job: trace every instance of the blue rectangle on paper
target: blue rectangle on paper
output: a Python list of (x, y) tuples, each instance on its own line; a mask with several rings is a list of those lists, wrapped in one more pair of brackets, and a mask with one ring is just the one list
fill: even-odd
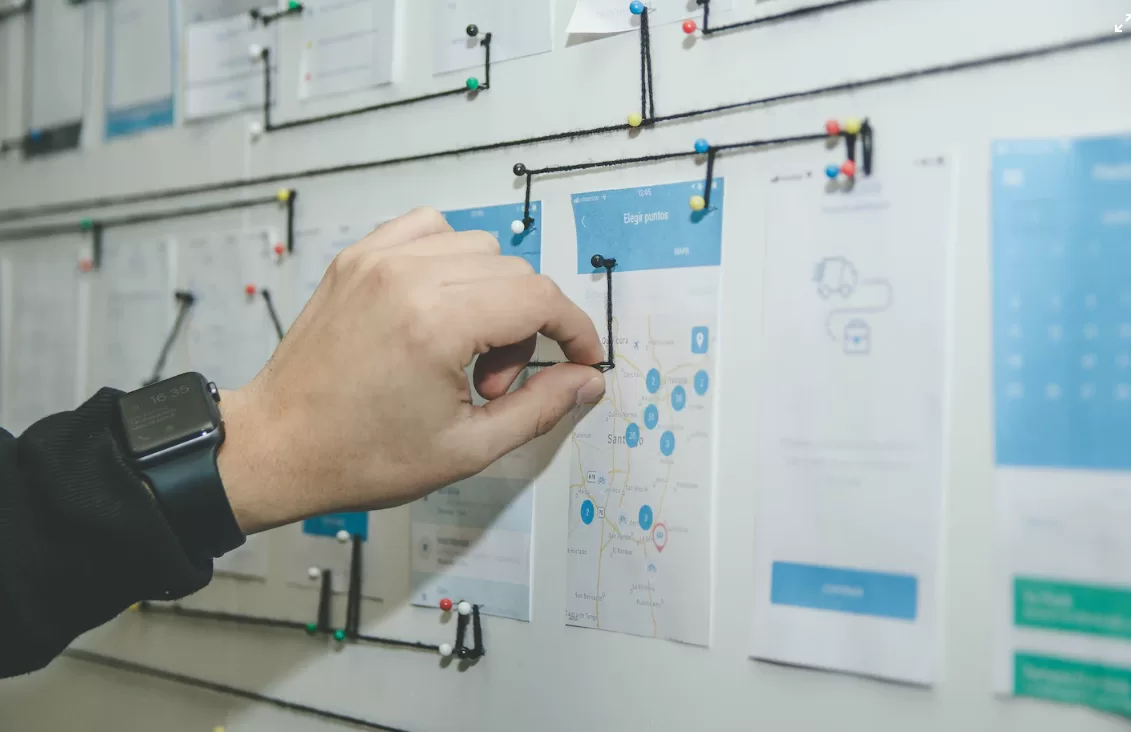
[(542, 239), (540, 223), (541, 217), (536, 214), (541, 208), (541, 201), (532, 201), (530, 205), (531, 216), (536, 219), (536, 225), (520, 234), (513, 234), (511, 227), (514, 221), (524, 219), (524, 204), (509, 204), (444, 212), (443, 215), (455, 231), (483, 230), (495, 236), (500, 242), (502, 254), (521, 257), (531, 264), (536, 272), (540, 272)]
[(772, 569), (771, 603), (862, 615), (908, 620), (914, 620), (917, 615), (918, 585), (916, 576), (774, 561)]
[(1131, 135), (1077, 139), (1064, 138), (994, 142), (992, 168), (993, 330), (996, 463), (1001, 466), (1110, 470), (1131, 470), (1131, 263)]
[(577, 239), (578, 274), (588, 274), (596, 271), (590, 260), (596, 254), (617, 259), (617, 272), (721, 265), (724, 180), (716, 177), (712, 184), (709, 208), (692, 212), (689, 203), (692, 196), (703, 196), (705, 184), (703, 180), (645, 187), (574, 194), (572, 198)]
[(172, 125), (174, 121), (174, 100), (170, 97), (165, 99), (146, 103), (127, 108), (115, 110), (106, 110), (105, 135), (106, 139), (129, 135), (153, 128)]
[(357, 512), (353, 513), (336, 513), (305, 520), (303, 524), (303, 533), (309, 535), (331, 537), (336, 537), (337, 533), (344, 529), (353, 536), (357, 536), (366, 542), (368, 538), (368, 514), (364, 512)]

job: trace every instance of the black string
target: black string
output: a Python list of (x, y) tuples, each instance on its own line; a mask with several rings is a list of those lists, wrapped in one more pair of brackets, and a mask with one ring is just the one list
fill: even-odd
[(263, 111), (263, 130), (267, 133), (307, 126), (379, 111), (462, 94), (490, 89), (491, 58), (490, 54), (492, 34), (487, 32), (479, 44), (484, 48), (485, 59), (484, 82), (473, 91), (466, 85), (442, 91), (356, 108), (310, 117), (306, 117), (278, 123), (272, 121), (270, 98), (271, 88), (269, 50), (265, 48), (262, 55), (265, 93)]
[(184, 321), (189, 310), (195, 302), (195, 295), (187, 291), (176, 291), (174, 295), (178, 308), (174, 323), (164, 343), (156, 361), (151, 377), (143, 383), (144, 387), (158, 382), (161, 378), (161, 374), (164, 369), (167, 358), (181, 330)]
[(864, 119), (862, 124), (860, 133), (862, 145), (864, 175), (869, 176), (872, 174), (873, 164), (873, 147), (874, 143), (873, 134), (873, 129), (868, 119)]
[(288, 3), (287, 7), (273, 12), (267, 12), (257, 9), (250, 10), (249, 14), (252, 20), (260, 22), (265, 26), (269, 26), (271, 23), (281, 19), (290, 15), (301, 14), (305, 11), (303, 3), (297, 3), (293, 4)]
[[(628, 130), (629, 124), (617, 124), (541, 135), (403, 156), (351, 163), (211, 183), (154, 190), (144, 192), (75, 200), (67, 202), (0, 210), (0, 221), (12, 221), (65, 213), (81, 210), (134, 204), (187, 196), (227, 191), (241, 188), (362, 171), (376, 168), (414, 163), (475, 153), (486, 152), (564, 140), (570, 140)], [(666, 115), (655, 119), (654, 123), (670, 122), (744, 108), (764, 106), (963, 71), (999, 64), (1012, 63), (1131, 40), (1131, 34), (1107, 34), (934, 66), (778, 95)]]
[(480, 613), (480, 609), (478, 605), (473, 605), (472, 610), (473, 637), (475, 646), (471, 654), (472, 658), (480, 658), (486, 654), (485, 647), (483, 641)]
[(320, 633), (328, 633), (332, 631), (331, 622), (332, 584), (332, 571), (328, 569), (324, 569), (321, 573), (321, 580), (319, 600), (316, 619), (316, 630)]
[(745, 21), (741, 21), (713, 28), (709, 27), (709, 12), (711, 0), (697, 0), (698, 4), (703, 7), (703, 14), (701, 30), (704, 36), (709, 37), (713, 35), (747, 27), (773, 23), (805, 16), (819, 14), (849, 6), (858, 5), (870, 2), (874, 2), (877, 0), (838, 0), (817, 5), (813, 5)]
[(646, 68), (647, 80), (648, 108), (646, 112), (642, 114), (644, 120), (652, 121), (656, 117), (654, 101), (654, 89), (652, 69), (652, 56), (650, 42), (650, 27), (648, 19), (648, 9), (646, 5), (642, 14), (641, 31), (645, 48), (644, 57), (644, 64)]
[(715, 160), (718, 149), (714, 147), (709, 147), (707, 154), (704, 197), (704, 208), (708, 209), (710, 205), (711, 192), (713, 185), (713, 176)]
[(640, 30), (639, 34), (640, 50), (640, 83), (641, 105), (640, 114), (642, 120), (648, 119), (647, 98), (647, 90), (646, 57), (648, 52), (647, 45), (647, 8), (646, 6), (640, 17)]
[(271, 705), (293, 712), (339, 722), (361, 728), (389, 732), (407, 732), (407, 730), (286, 700), (247, 690), (198, 678), (87, 651), (71, 649), (63, 652), (63, 656), (79, 661), (90, 663), (117, 670), (147, 676), (161, 680)]
[(238, 624), (293, 630), (304, 630), (309, 626), (302, 622), (240, 614), (185, 608), (177, 605), (167, 606), (153, 605), (147, 602), (138, 603), (138, 611), (150, 614), (163, 614), (199, 620), (205, 620), (227, 622)]
[(351, 536), (351, 558), (349, 584), (347, 595), (347, 612), (345, 630), (347, 637), (354, 640), (359, 636), (362, 575), (361, 571), (362, 565), (362, 552), (363, 544), (360, 536)]
[(283, 340), (285, 333), (275, 307), (269, 290), (263, 288), (262, 295), (279, 341)]
[(465, 638), (468, 621), (468, 616), (461, 614), (457, 614), (457, 624), (455, 650), (456, 656), (460, 658), (468, 658), (468, 650), (465, 645)]
[[(614, 356), (613, 329), (613, 296), (612, 273), (617, 264), (616, 259), (596, 254), (591, 259), (591, 263), (595, 269), (604, 268), (606, 272), (607, 291), (606, 298), (606, 321), (608, 338), (607, 343), (607, 360), (591, 366), (603, 373), (608, 371), (615, 367)], [(573, 363), (569, 361), (532, 361), (527, 363), (526, 368), (546, 368), (564, 363)]]

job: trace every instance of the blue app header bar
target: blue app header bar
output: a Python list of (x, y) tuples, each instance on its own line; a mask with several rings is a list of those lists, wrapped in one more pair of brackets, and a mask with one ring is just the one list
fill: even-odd
[(541, 210), (541, 201), (531, 201), (531, 215), (535, 220), (533, 227), (517, 235), (512, 233), (511, 224), (524, 218), (524, 204), (508, 204), (443, 212), (446, 219), (455, 231), (483, 230), (495, 236), (500, 242), (502, 254), (521, 257), (531, 264), (536, 272), (540, 272), (542, 240), (540, 224), (542, 218), (536, 214)]
[(772, 572), (771, 603), (839, 612), (914, 621), (917, 616), (918, 585), (916, 576), (783, 562), (774, 562)]
[(331, 537), (336, 537), (337, 533), (344, 529), (353, 536), (358, 536), (365, 542), (368, 538), (368, 514), (363, 512), (355, 513), (336, 513), (305, 520), (303, 524), (303, 533), (309, 535)]

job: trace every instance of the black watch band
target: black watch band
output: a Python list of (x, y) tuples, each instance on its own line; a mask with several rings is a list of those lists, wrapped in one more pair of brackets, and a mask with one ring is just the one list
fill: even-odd
[(204, 449), (200, 449), (158, 465), (141, 469), (163, 512), (189, 556), (216, 558), (244, 544), (246, 539), (235, 517), (222, 483), (217, 465), (218, 443)]

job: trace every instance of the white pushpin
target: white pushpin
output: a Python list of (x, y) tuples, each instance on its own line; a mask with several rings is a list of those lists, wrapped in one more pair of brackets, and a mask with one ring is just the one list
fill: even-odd
[(521, 220), (513, 220), (511, 226), (511, 230), (513, 234), (517, 235), (523, 233), (525, 230), (525, 223)]
[(439, 652), (441, 656), (446, 657), (450, 657), (453, 653), (453, 646), (448, 643), (444, 643), (439, 646)]
[(472, 610), (472, 607), (470, 603), (466, 601), (462, 601), (457, 605), (457, 610), (460, 615), (466, 616), (470, 614)]
[(249, 57), (254, 61), (262, 59), (264, 47), (258, 44), (251, 44), (248, 49)]
[(318, 580), (321, 576), (321, 570), (317, 567), (313, 566), (308, 569), (308, 577), (312, 580)]
[(254, 141), (259, 139), (264, 134), (264, 127), (261, 121), (251, 121), (248, 126), (248, 131), (250, 138)]
[(351, 534), (347, 530), (343, 529), (337, 532), (336, 536), (337, 540), (341, 543), (348, 543), (351, 538)]

